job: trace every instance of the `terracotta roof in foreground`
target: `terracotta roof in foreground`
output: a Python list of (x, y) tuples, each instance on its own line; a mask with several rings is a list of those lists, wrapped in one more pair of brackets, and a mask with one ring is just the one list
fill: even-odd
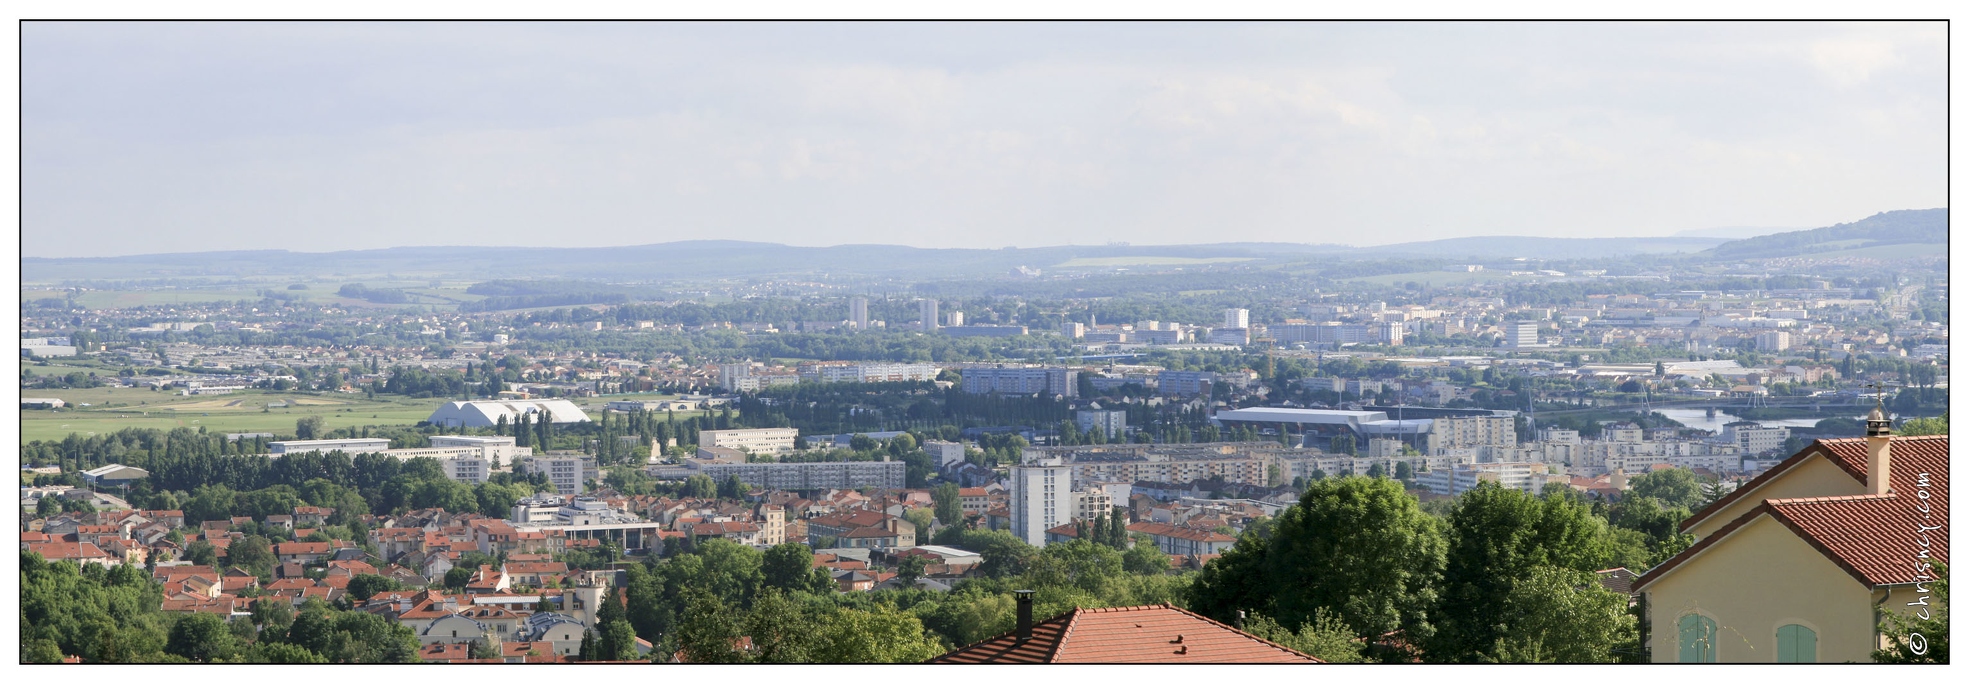
[(1033, 625), (1031, 638), (1021, 642), (1012, 632), (969, 645), (928, 661), (939, 664), (1048, 663), (1155, 664), (1176, 663), (1315, 663), (1319, 660), (1174, 606), (1166, 604), (1117, 608), (1077, 609)]
[[(1936, 560), (1948, 563), (1948, 537), (1940, 527), (1948, 518), (1948, 479), (1947, 436), (1893, 438), (1890, 454), (1890, 492), (1885, 496), (1865, 495), (1767, 499), (1683, 552), (1651, 569), (1634, 583), (1637, 589), (1654, 582), (1761, 515), (1771, 516), (1867, 587), (1912, 583), (1924, 569), (1914, 561), (1924, 549)], [(1864, 481), (1866, 457), (1864, 439), (1822, 440), (1785, 463), (1792, 463), (1812, 453), (1826, 454), (1828, 459)], [(1728, 498), (1705, 511), (1726, 505)]]

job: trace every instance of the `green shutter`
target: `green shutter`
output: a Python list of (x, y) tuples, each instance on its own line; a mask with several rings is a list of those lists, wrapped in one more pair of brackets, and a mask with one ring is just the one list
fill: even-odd
[(1816, 663), (1816, 633), (1809, 628), (1794, 624), (1780, 627), (1777, 632), (1777, 663)]
[(1680, 647), (1679, 662), (1692, 663), (1715, 663), (1715, 636), (1717, 631), (1715, 621), (1697, 614), (1689, 614), (1680, 619), (1678, 623), (1679, 641)]

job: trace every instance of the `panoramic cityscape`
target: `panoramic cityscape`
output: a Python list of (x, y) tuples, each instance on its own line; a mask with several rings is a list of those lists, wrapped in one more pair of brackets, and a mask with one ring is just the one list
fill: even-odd
[[(1947, 663), (1949, 298), (1944, 25), (1460, 24), (985, 25), (24, 24), (20, 416), (20, 663), (933, 663)], [(1506, 78), (1516, 61), (1581, 53), (1591, 33), (1621, 55), (1543, 75), (1558, 95)], [(1746, 131), (1822, 91), (1881, 101), (1881, 115), (1813, 109), (1782, 130)], [(1458, 66), (1396, 53), (1433, 42), (1497, 45), (1497, 62)], [(184, 91), (141, 122), (117, 111), (116, 85)], [(1729, 51), (1746, 38), (1811, 47), (1790, 72)], [(564, 52), (521, 74), (499, 41), (518, 33)], [(630, 54), (649, 61), (562, 83), (549, 71)], [(733, 56), (712, 73), (756, 80), (728, 87), (689, 76), (689, 54)], [(461, 50), (393, 74), (381, 64), (426, 43)], [(1640, 94), (1600, 92), (1581, 78), (1645, 72)], [(1181, 36), (1173, 52), (1214, 57), (1182, 68), (1135, 50)], [(1684, 99), (1735, 87), (1742, 112), (1718, 112)], [(1673, 55), (1721, 50), (1720, 75)], [(1450, 84), (1457, 75), (1496, 80), (1502, 96)], [(1597, 200), (1607, 183), (1636, 184), (1632, 199)], [(129, 198), (114, 208), (84, 198), (108, 190)]]

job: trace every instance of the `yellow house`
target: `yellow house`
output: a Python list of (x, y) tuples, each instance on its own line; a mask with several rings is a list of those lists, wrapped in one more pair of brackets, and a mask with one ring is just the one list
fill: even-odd
[(1947, 563), (1948, 437), (1890, 437), (1889, 423), (1877, 410), (1869, 418), (1866, 438), (1820, 440), (1682, 522), (1682, 530), (1698, 538), (1693, 546), (1647, 572), (1634, 583), (1645, 602), (1649, 646), (1652, 662), (1870, 662), (1870, 653), (1883, 645), (1881, 613), (1887, 610), (1903, 611), (1926, 596), (1927, 557)]

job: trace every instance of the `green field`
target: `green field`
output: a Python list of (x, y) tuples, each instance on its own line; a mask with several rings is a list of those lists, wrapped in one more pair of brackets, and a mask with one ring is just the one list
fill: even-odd
[[(132, 427), (168, 429), (179, 427), (203, 427), (216, 432), (269, 432), (292, 435), (297, 419), (312, 415), (322, 416), (328, 428), (393, 425), (411, 425), (425, 419), (448, 398), (367, 400), (360, 395), (334, 394), (310, 394), (252, 391), (213, 396), (186, 396), (144, 389), (98, 388), (75, 390), (26, 390), (24, 396), (60, 398), (71, 405), (61, 410), (21, 410), (21, 441), (59, 440), (72, 433), (90, 435)], [(268, 402), (289, 402), (286, 408), (264, 409)]]
[(1202, 265), (1256, 261), (1257, 258), (1224, 257), (1200, 258), (1141, 256), (1129, 256), (1125, 257), (1089, 257), (1075, 258), (1057, 265), (1055, 268), (1101, 268), (1143, 266), (1177, 266)]
[(1407, 282), (1418, 282), (1430, 287), (1459, 284), (1465, 284), (1474, 282), (1510, 278), (1509, 273), (1500, 271), (1456, 272), (1438, 270), (1351, 278), (1348, 282), (1366, 283), (1389, 286)]

